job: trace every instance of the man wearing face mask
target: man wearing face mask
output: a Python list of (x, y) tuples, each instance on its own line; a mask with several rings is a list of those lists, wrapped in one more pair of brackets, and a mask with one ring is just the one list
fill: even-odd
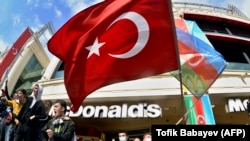
[(128, 141), (128, 137), (127, 132), (123, 131), (122, 131), (118, 133), (119, 141)]
[(152, 141), (152, 134), (150, 133), (145, 133), (143, 137), (143, 141)]

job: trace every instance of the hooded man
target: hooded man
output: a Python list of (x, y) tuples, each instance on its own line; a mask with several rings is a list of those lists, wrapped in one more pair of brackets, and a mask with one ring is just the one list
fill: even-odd
[(39, 120), (47, 117), (44, 104), (41, 100), (41, 98), (43, 90), (42, 86), (41, 86), (37, 84), (35, 85), (34, 85), (32, 94), (31, 95), (23, 106), (17, 118), (19, 121), (15, 136), (14, 141), (34, 141), (38, 140), (39, 132), (42, 129), (41, 124)]

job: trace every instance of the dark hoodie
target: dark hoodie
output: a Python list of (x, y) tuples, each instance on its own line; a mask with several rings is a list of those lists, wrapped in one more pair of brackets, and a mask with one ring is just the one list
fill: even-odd
[[(39, 85), (37, 98), (35, 98), (33, 92), (32, 94), (28, 99), (26, 103), (23, 106), (17, 118), (19, 120), (19, 124), (17, 128), (17, 138), (21, 139), (26, 138), (28, 137), (26, 136), (30, 136), (30, 138), (29, 139), (25, 139), (25, 141), (35, 141), (35, 140), (40, 129), (42, 128), (39, 119), (43, 119), (46, 118), (47, 114), (46, 113), (44, 103), (41, 101), (42, 87), (40, 86)], [(30, 120), (31, 115), (32, 116), (35, 115), (35, 118), (32, 120)]]
[[(28, 125), (32, 126), (36, 126), (36, 122), (39, 122), (39, 119), (43, 119), (46, 118), (46, 113), (44, 104), (41, 100), (41, 96), (43, 91), (43, 89), (40, 85), (38, 88), (38, 93), (36, 98), (32, 92), (31, 96), (30, 96), (27, 101), (23, 106), (18, 116), (19, 122), (22, 122), (20, 123)], [(35, 119), (31, 120), (30, 121), (30, 117), (33, 115), (35, 115)]]

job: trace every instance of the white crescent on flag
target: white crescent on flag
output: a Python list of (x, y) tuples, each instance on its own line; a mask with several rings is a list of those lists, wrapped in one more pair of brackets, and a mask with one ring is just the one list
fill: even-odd
[(202, 115), (197, 115), (197, 120), (199, 124), (205, 124), (206, 122), (205, 121), (205, 117)]
[(16, 49), (18, 48), (13, 47), (12, 50), (14, 55), (17, 55), (18, 50)]
[(114, 20), (108, 28), (114, 24), (116, 22), (122, 19), (127, 19), (133, 22), (135, 25), (138, 31), (138, 37), (137, 41), (133, 47), (127, 52), (122, 54), (108, 54), (111, 56), (117, 58), (121, 58), (123, 59), (132, 57), (138, 54), (144, 48), (148, 41), (149, 37), (149, 26), (147, 22), (144, 17), (139, 14), (135, 12), (128, 12), (126, 13), (125, 13), (120, 16), (115, 20)]

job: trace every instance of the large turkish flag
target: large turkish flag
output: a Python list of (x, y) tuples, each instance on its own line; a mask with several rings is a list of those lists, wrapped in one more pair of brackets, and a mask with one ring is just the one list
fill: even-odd
[(92, 92), (104, 86), (119, 82), (132, 80), (159, 74), (178, 69), (178, 64), (175, 39), (175, 28), (172, 13), (171, 2), (167, 0), (107, 0), (80, 12), (73, 17), (57, 31), (48, 43), (49, 50), (58, 57), (65, 63), (64, 74), (64, 82), (70, 99), (73, 105), (73, 111), (77, 110), (87, 96)]

